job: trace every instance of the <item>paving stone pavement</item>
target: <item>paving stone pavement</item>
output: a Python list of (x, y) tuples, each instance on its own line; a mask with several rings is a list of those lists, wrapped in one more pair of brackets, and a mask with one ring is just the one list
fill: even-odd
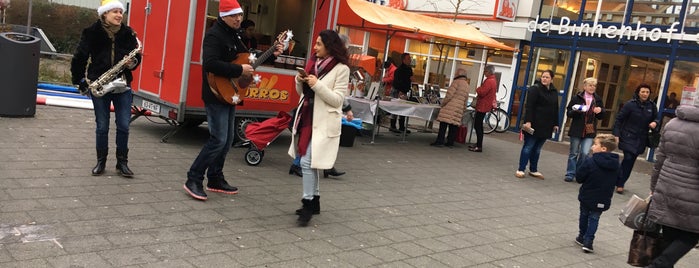
[[(38, 105), (35, 118), (0, 118), (0, 267), (414, 267), (625, 267), (631, 230), (621, 225), (615, 215), (632, 194), (647, 195), (649, 178), (645, 173), (633, 172), (626, 195), (614, 195), (612, 208), (602, 216), (593, 254), (585, 254), (572, 242), (577, 233), (578, 205), (578, 184), (563, 182), (566, 144), (547, 142), (540, 161), (540, 171), (548, 177), (544, 180), (514, 177), (520, 146), (514, 133), (486, 135), (484, 153), (469, 152), (463, 144), (452, 149), (429, 147), (436, 134), (413, 131), (402, 144), (399, 137), (384, 131), (372, 145), (369, 137), (358, 137), (353, 147), (341, 147), (337, 168), (349, 172), (342, 177), (323, 179), (320, 184), (322, 213), (313, 217), (310, 227), (297, 227), (293, 213), (300, 205), (301, 183), (299, 178), (286, 174), (291, 160), (286, 154), (290, 135), (286, 131), (266, 149), (263, 161), (259, 166), (247, 166), (243, 160), (245, 149), (235, 148), (230, 151), (224, 171), (230, 183), (240, 188), (240, 193), (233, 196), (211, 193), (207, 202), (197, 201), (186, 195), (182, 188), (186, 172), (208, 136), (205, 125), (183, 130), (163, 144), (159, 138), (173, 127), (156, 118), (139, 118), (131, 124), (129, 166), (137, 174), (132, 180), (119, 177), (114, 169), (115, 159), (112, 148), (105, 175), (93, 177), (89, 173), (95, 162), (93, 111)], [(675, 267), (697, 267), (699, 252), (693, 250)], [(648, 170), (648, 162), (639, 161), (637, 170)], [(114, 124), (109, 138), (114, 141)]]

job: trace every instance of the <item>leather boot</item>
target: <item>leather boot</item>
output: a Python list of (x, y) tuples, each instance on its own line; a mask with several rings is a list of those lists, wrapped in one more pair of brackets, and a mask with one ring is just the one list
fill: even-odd
[(93, 176), (97, 176), (103, 174), (105, 169), (106, 161), (108, 153), (108, 149), (97, 149), (97, 162), (96, 166), (92, 169), (92, 174)]
[(117, 161), (116, 168), (120, 173), (121, 176), (129, 178), (133, 176), (134, 174), (129, 168), (127, 164), (128, 164), (128, 149), (122, 150), (117, 149)]
[(311, 206), (312, 208), (312, 200), (306, 199), (302, 199), (302, 205), (301, 212), (297, 220), (298, 224), (303, 227), (307, 226), (309, 221), (311, 220), (313, 213)]
[(302, 177), (302, 170), (300, 166), (292, 164), (290, 167), (289, 172), (290, 175), (295, 175), (299, 177)]
[(337, 171), (334, 167), (328, 170), (323, 170), (324, 178), (327, 178), (328, 176), (332, 176), (336, 177), (341, 176), (345, 174), (347, 172)]
[[(317, 195), (315, 195), (311, 203), (312, 213), (313, 215), (317, 215), (320, 214), (320, 209), (319, 198), (321, 198)], [(302, 207), (301, 209), (297, 209), (295, 212), (296, 215), (301, 215), (302, 211)]]

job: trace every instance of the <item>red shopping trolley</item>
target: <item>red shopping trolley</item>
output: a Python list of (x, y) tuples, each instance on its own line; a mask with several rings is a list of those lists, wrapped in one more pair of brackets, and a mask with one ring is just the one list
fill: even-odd
[(244, 158), (247, 164), (253, 166), (259, 165), (261, 163), (264, 156), (264, 149), (270, 144), (285, 130), (289, 128), (289, 124), (293, 117), (287, 112), (280, 111), (276, 117), (270, 118), (261, 122), (249, 123), (245, 130), (247, 140), (243, 141), (239, 146), (241, 147), (249, 145), (249, 148), (245, 154)]

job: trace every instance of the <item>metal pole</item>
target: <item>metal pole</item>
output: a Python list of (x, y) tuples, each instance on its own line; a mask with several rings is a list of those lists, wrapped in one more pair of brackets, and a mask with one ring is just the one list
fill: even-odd
[(27, 25), (26, 34), (29, 35), (30, 35), (31, 23), (32, 12), (32, 8), (33, 0), (29, 0), (28, 13)]

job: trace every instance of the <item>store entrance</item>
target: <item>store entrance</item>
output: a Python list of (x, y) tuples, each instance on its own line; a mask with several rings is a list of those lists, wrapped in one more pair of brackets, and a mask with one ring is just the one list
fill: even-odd
[(642, 57), (636, 57), (605, 53), (582, 51), (580, 55), (577, 68), (577, 73), (572, 79), (573, 86), (568, 95), (576, 94), (582, 89), (582, 81), (588, 77), (596, 77), (598, 81), (596, 93), (602, 97), (606, 112), (603, 119), (598, 122), (598, 129), (603, 130), (611, 130), (616, 116), (624, 102), (631, 99), (637, 86), (643, 83), (650, 85), (652, 89), (651, 99), (656, 100), (661, 82), (663, 72), (665, 68), (665, 60), (661, 59)]

